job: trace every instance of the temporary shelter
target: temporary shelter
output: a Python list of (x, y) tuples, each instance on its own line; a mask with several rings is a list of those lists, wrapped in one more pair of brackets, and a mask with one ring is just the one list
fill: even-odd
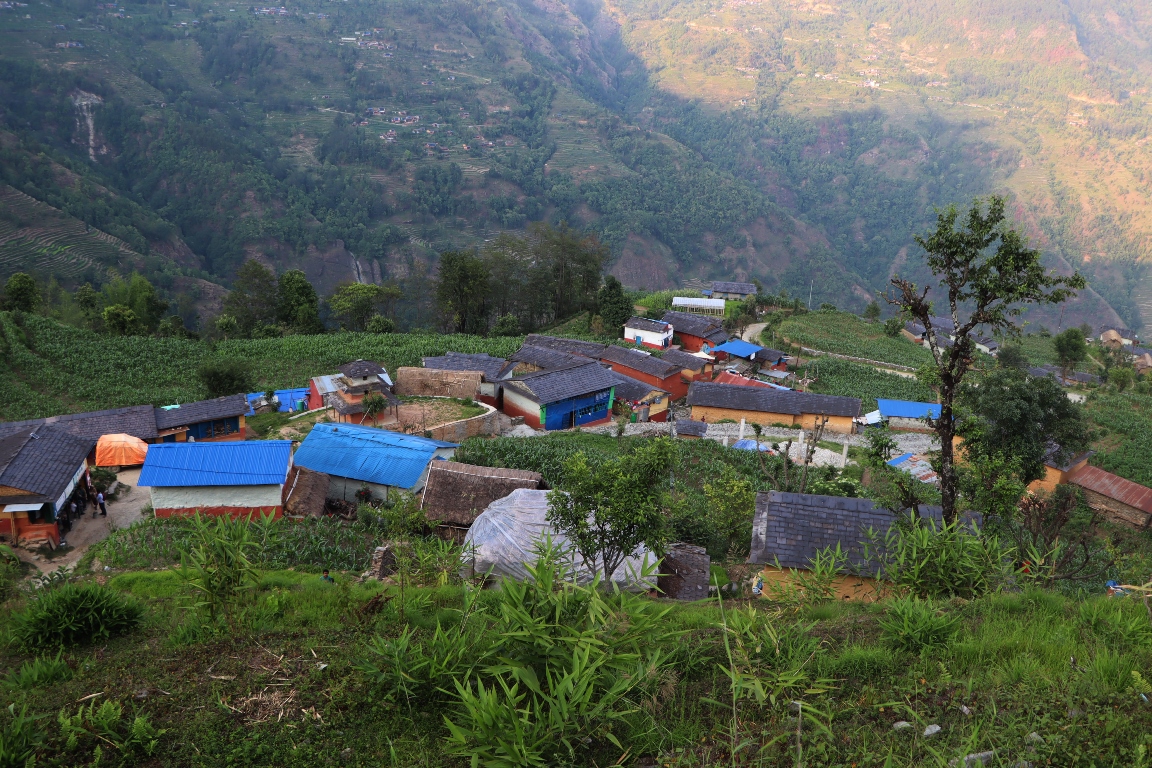
[(202, 443), (161, 443), (150, 447), (138, 484), (142, 487), (150, 487), (153, 507), (157, 517), (196, 514), (228, 515), (234, 518), (265, 515), (280, 516), (283, 510), (282, 501), (283, 486), (292, 463), (291, 440)]
[(352, 500), (360, 489), (366, 486), (377, 498), (387, 498), (390, 488), (416, 493), (424, 489), (429, 463), (435, 459), (450, 459), (454, 454), (457, 444), (375, 428), (344, 424), (320, 423), (313, 428), (295, 453), (295, 464), (330, 476), (328, 497)]
[(429, 520), (463, 531), (493, 502), (520, 488), (538, 489), (542, 482), (542, 474), (524, 470), (475, 466), (451, 461), (433, 462), (429, 469), (427, 482), (421, 497), (421, 507)]
[(96, 465), (100, 467), (123, 466), (135, 466), (144, 464), (148, 448), (148, 444), (136, 437), (126, 434), (108, 434), (100, 437), (96, 446)]
[[(467, 554), (464, 569), (466, 576), (485, 575), (497, 579), (505, 577), (523, 581), (531, 577), (525, 564), (531, 564), (536, 560), (538, 547), (548, 536), (554, 546), (571, 554), (577, 582), (587, 584), (602, 570), (601, 561), (597, 561), (595, 571), (574, 551), (566, 535), (553, 529), (547, 520), (549, 491), (541, 490), (519, 489), (492, 503), (474, 521), (465, 538), (464, 549)], [(622, 588), (649, 589), (656, 585), (643, 582), (639, 576), (645, 563), (655, 564), (656, 558), (642, 546), (623, 562), (613, 574), (612, 581)]]

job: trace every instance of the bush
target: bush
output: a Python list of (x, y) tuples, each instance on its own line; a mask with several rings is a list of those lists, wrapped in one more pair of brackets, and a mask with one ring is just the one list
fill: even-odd
[(27, 690), (40, 687), (71, 678), (72, 670), (62, 657), (62, 650), (54, 657), (42, 657), (29, 661), (24, 662), (18, 670), (14, 670), (9, 674), (6, 684), (10, 689)]
[(13, 618), (13, 636), (16, 642), (26, 650), (102, 641), (129, 632), (138, 627), (145, 609), (136, 600), (109, 587), (94, 583), (68, 583), (55, 589), (40, 593), (24, 611)]
[(896, 521), (882, 539), (871, 530), (866, 534), (865, 557), (870, 560), (874, 557), (880, 562), (881, 577), (923, 598), (961, 597), (970, 599), (999, 588), (1010, 575), (1012, 550), (1002, 547), (997, 539), (970, 528), (965, 522), (943, 524), (912, 518)]
[(819, 661), (820, 674), (833, 678), (849, 678), (862, 682), (877, 682), (889, 678), (894, 670), (894, 658), (890, 651), (881, 647), (850, 646), (835, 656), (828, 656)]
[(198, 369), (197, 375), (205, 391), (208, 398), (220, 397), (240, 393), (247, 393), (253, 390), (255, 386), (253, 376), (249, 366), (245, 361), (232, 359), (206, 363)]
[(0, 727), (0, 768), (19, 768), (34, 765), (36, 751), (44, 739), (43, 733), (36, 728), (36, 717), (28, 716), (26, 706), (18, 714), (15, 710), (15, 704), (10, 704), (7, 708), (7, 716), (0, 714), (3, 723)]
[(886, 614), (879, 622), (885, 637), (894, 648), (915, 652), (928, 648), (944, 646), (949, 644), (959, 628), (959, 619), (935, 610), (931, 604), (913, 596), (892, 601)]
[(109, 469), (97, 467), (91, 470), (90, 474), (94, 488), (101, 493), (106, 493), (111, 486), (117, 479), (117, 475)]
[(379, 315), (374, 315), (368, 322), (366, 326), (366, 331), (370, 333), (381, 334), (391, 333), (395, 331), (395, 322), (389, 318)]

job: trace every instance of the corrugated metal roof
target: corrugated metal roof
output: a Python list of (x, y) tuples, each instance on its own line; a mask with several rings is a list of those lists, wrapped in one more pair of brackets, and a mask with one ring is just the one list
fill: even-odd
[(691, 307), (723, 311), (725, 308), (725, 299), (718, 299), (687, 297), (673, 297), (672, 302), (672, 307)]
[(1152, 489), (1130, 481), (1093, 466), (1086, 464), (1073, 472), (1069, 478), (1069, 482), (1152, 515)]
[(898, 400), (884, 399), (877, 399), (878, 410), (884, 418), (902, 418), (919, 419), (931, 414), (932, 418), (939, 418), (941, 411), (941, 406), (937, 404)]
[(312, 381), (316, 386), (318, 394), (322, 397), (327, 394), (337, 391), (339, 387), (337, 383), (338, 375), (334, 374), (314, 377)]
[(411, 488), (416, 485), (438, 448), (456, 448), (456, 444), (374, 428), (339, 424), (316, 424), (295, 454), (295, 463), (305, 468), (335, 476), (401, 488)]
[[(280, 390), (275, 390), (275, 395), (279, 403), (278, 412), (290, 412), (294, 410), (297, 403), (302, 400), (306, 401), (309, 396), (309, 387)], [(264, 396), (263, 392), (258, 393), (250, 393), (246, 395), (248, 410), (246, 415), (250, 416), (255, 415), (253, 404)]]
[(735, 293), (747, 295), (755, 295), (758, 291), (755, 284), (743, 282), (715, 281), (712, 284), (712, 292)]
[(291, 441), (279, 440), (275, 441), (235, 441), (211, 443), (163, 443), (150, 445), (137, 485), (148, 487), (279, 485), (284, 483), (291, 461)]
[(712, 351), (713, 353), (722, 352), (738, 357), (750, 359), (754, 359), (757, 354), (765, 351), (763, 347), (738, 339), (733, 339), (717, 346)]

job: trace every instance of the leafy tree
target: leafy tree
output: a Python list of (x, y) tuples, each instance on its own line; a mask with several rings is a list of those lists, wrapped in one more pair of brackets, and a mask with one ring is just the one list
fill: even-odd
[(720, 474), (704, 484), (703, 490), (708, 503), (709, 526), (713, 532), (714, 544), (708, 548), (720, 558), (734, 552), (746, 552), (750, 550), (752, 524), (755, 508), (756, 493), (750, 480), (739, 475), (731, 466), (722, 464)]
[(103, 320), (104, 326), (112, 335), (125, 336), (133, 334), (137, 329), (137, 316), (131, 308), (122, 304), (114, 304), (103, 309)]
[(73, 300), (82, 313), (89, 327), (97, 328), (102, 318), (101, 308), (103, 304), (100, 293), (93, 289), (90, 283), (86, 283), (76, 289)]
[(301, 270), (289, 270), (281, 274), (277, 282), (277, 320), (282, 324), (291, 328), (299, 333), (318, 333), (324, 331), (319, 319), (319, 298), (314, 288)]
[(1029, 361), (1024, 352), (1023, 347), (1019, 344), (1006, 344), (1001, 346), (997, 354), (997, 365), (1002, 368), (1017, 370), (1026, 370), (1029, 366)]
[(261, 263), (253, 259), (248, 259), (239, 269), (233, 282), (233, 289), (224, 300), (223, 312), (232, 316), (237, 321), (239, 334), (250, 336), (255, 328), (275, 323), (277, 319), (278, 305), (278, 285), (275, 274)]
[(886, 320), (883, 325), (885, 335), (891, 338), (895, 338), (900, 335), (900, 331), (904, 326), (904, 322), (899, 316), (895, 316)]
[(384, 333), (391, 333), (395, 331), (395, 322), (389, 318), (379, 315), (374, 315), (368, 322), (366, 326), (366, 330), (371, 333), (383, 334)]
[(1133, 369), (1129, 367), (1112, 367), (1108, 373), (1108, 382), (1117, 389), (1117, 391), (1122, 392), (1133, 383), (1135, 377), (1135, 373)]
[(460, 251), (449, 251), (441, 254), (436, 289), (436, 297), (455, 330), (463, 333), (480, 334), (487, 330), (489, 270), (481, 258), (472, 253)]
[(400, 290), (393, 286), (380, 286), (372, 284), (348, 283), (339, 287), (328, 300), (329, 305), (349, 330), (364, 331), (368, 322), (389, 298), (394, 298), (400, 295)]
[(620, 281), (614, 276), (609, 275), (604, 278), (604, 284), (600, 289), (597, 295), (598, 313), (603, 320), (606, 329), (616, 336), (622, 335), (624, 325), (633, 314), (633, 304), (631, 300), (626, 294)]
[[(916, 242), (925, 250), (927, 265), (938, 279), (955, 331), (952, 347), (942, 345), (937, 328), (933, 325), (934, 309), (927, 287), (921, 289), (909, 280), (896, 276), (890, 281), (895, 293), (887, 297), (888, 302), (924, 326), (937, 375), (942, 414), (930, 422), (940, 441), (940, 488), (944, 520), (950, 523), (956, 519), (958, 486), (953, 438), (958, 434), (954, 408), (957, 395), (975, 357), (974, 333), (978, 327), (993, 331), (1019, 331), (1015, 320), (1028, 305), (1060, 303), (1087, 284), (1082, 275), (1062, 276), (1043, 269), (1039, 251), (1029, 248), (1023, 236), (1006, 224), (1004, 197), (992, 196), (986, 203), (976, 200), (961, 225), (957, 227), (959, 212), (954, 205), (938, 213), (936, 230), (927, 237), (916, 236)], [(971, 310), (966, 320), (961, 319), (963, 309)]]
[(102, 290), (105, 306), (120, 305), (131, 309), (135, 316), (135, 324), (133, 332), (151, 333), (156, 331), (170, 303), (160, 298), (156, 289), (144, 276), (134, 272), (128, 280), (116, 279), (104, 285)]
[(964, 449), (967, 459), (982, 457), (989, 460), (998, 453), (1018, 461), (1021, 479), (1025, 485), (1044, 476), (1046, 455), (1055, 446), (1060, 447), (1052, 460), (1063, 462), (1087, 449), (1092, 434), (1082, 408), (1068, 398), (1059, 383), (1050, 377), (1036, 378), (1015, 369), (997, 368), (974, 385), (964, 387), (959, 400), (967, 414), (957, 431), (964, 437)]
[(237, 334), (239, 330), (239, 324), (234, 316), (227, 314), (221, 314), (216, 319), (214, 323), (216, 330), (226, 339)]
[(614, 460), (591, 461), (585, 453), (575, 454), (565, 462), (561, 489), (549, 494), (548, 521), (559, 531), (567, 536), (588, 567), (595, 568), (598, 561), (601, 565), (604, 580), (607, 584), (618, 567), (643, 544), (658, 552), (665, 542), (666, 526), (663, 511), (667, 475), (675, 447), (668, 438), (659, 438), (633, 452)]
[(360, 423), (368, 422), (375, 425), (378, 416), (387, 410), (388, 405), (387, 401), (383, 395), (377, 392), (370, 392), (364, 395), (362, 403), (364, 410), (364, 415)]
[(1052, 338), (1053, 348), (1062, 369), (1062, 374), (1066, 377), (1076, 366), (1087, 358), (1087, 347), (1083, 333), (1079, 328), (1069, 328)]
[(498, 318), (492, 330), (492, 335), (497, 336), (517, 336), (521, 334), (520, 324), (518, 318), (512, 314), (505, 314)]
[(9, 277), (5, 285), (5, 297), (7, 305), (10, 309), (28, 312), (34, 312), (40, 304), (40, 293), (35, 281), (28, 273), (17, 272)]
[(245, 361), (234, 359), (209, 362), (203, 365), (197, 370), (197, 376), (205, 390), (207, 398), (212, 398), (241, 393), (248, 393), (254, 389), (255, 383), (250, 367)]
[(881, 309), (879, 304), (875, 299), (867, 305), (863, 317), (870, 322), (875, 322), (879, 320), (881, 315)]

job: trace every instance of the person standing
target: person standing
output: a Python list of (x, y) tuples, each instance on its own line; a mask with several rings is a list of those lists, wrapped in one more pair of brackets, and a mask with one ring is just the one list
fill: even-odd
[[(96, 498), (98, 506), (100, 510), (101, 516), (107, 516), (104, 494), (102, 492), (98, 492)], [(95, 512), (94, 515), (95, 518)]]

